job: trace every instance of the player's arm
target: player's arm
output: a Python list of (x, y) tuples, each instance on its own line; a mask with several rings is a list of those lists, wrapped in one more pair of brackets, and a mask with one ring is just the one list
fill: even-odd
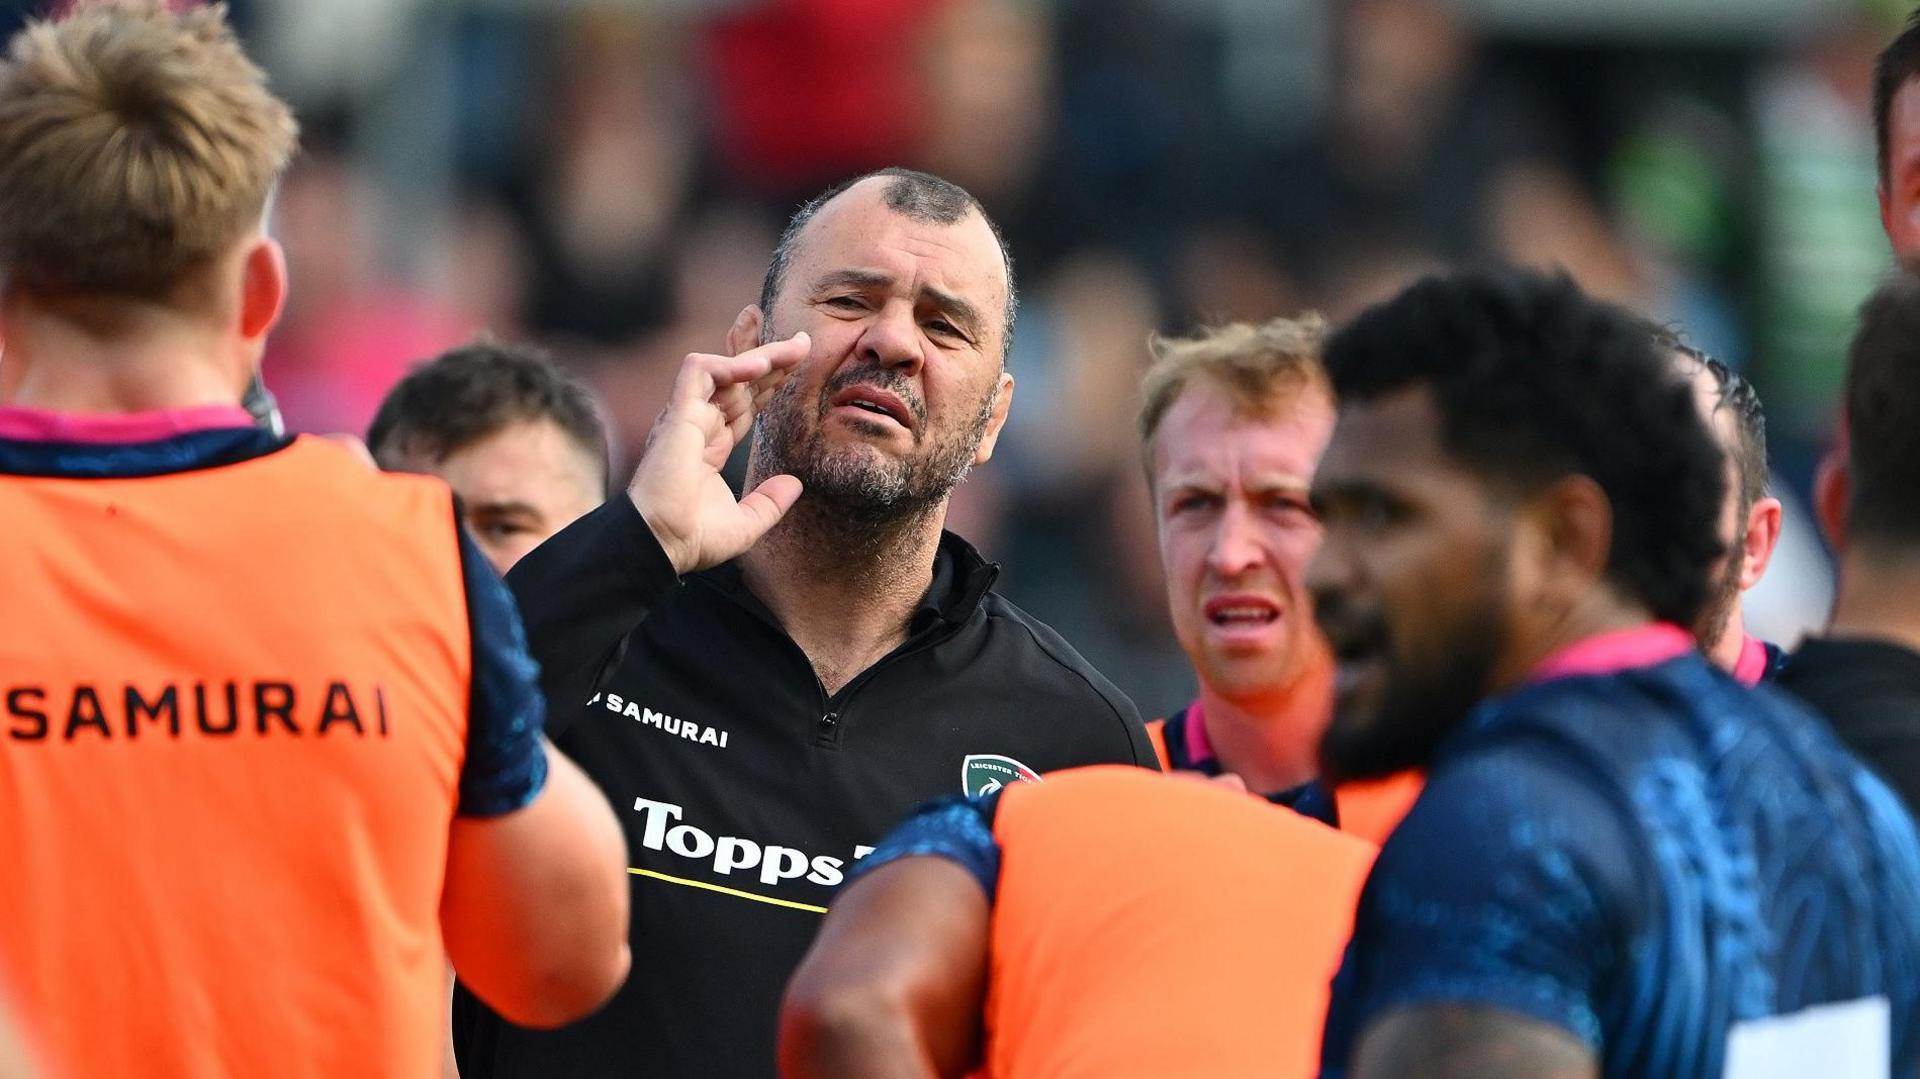
[(988, 900), (968, 871), (937, 855), (903, 858), (856, 881), (835, 903), (813, 948), (791, 982), (781, 1011), (779, 1045), (781, 1075), (794, 1079), (962, 1076), (974, 1061), (987, 966)]
[(577, 520), (521, 559), (508, 574), (541, 674), (541, 688), (554, 709), (550, 731), (558, 735), (616, 660), (623, 641), (682, 575), (737, 557), (779, 520), (800, 494), (800, 482), (791, 476), (771, 477), (737, 501), (720, 471), (737, 442), (752, 427), (756, 394), (806, 356), (808, 339), (801, 335), (734, 356), (688, 355), (671, 391), (668, 407), (656, 421), (628, 492)]
[(1461, 1005), (1425, 1005), (1402, 1008), (1385, 1015), (1363, 1032), (1350, 1074), (1356, 1079), (1392, 1079), (1405, 1076), (1454, 1079), (1597, 1079), (1599, 1063), (1588, 1047), (1556, 1025), (1493, 1008)]
[(880, 843), (858, 866), (834, 903), (813, 946), (789, 984), (780, 1019), (779, 1058), (782, 1075), (789, 1079), (960, 1076), (976, 1063), (988, 961), (990, 908), (999, 873), (999, 848), (990, 828), (997, 800), (974, 800), (953, 799), (922, 809)]
[(623, 833), (604, 797), (579, 769), (542, 739), (541, 749), (548, 770), (544, 787), (528, 805), (500, 816), (457, 818), (452, 827), (441, 919), (448, 953), (461, 980), (483, 1001), (513, 1024), (551, 1028), (582, 1018), (600, 1007), (622, 983), (629, 970), (627, 853)]
[(629, 969), (627, 852), (621, 827), (597, 787), (542, 736), (543, 702), (513, 601), (464, 531), (460, 543), (472, 643), (468, 734), (455, 819), (451, 827), (441, 917), (447, 952), (460, 979), (499, 1014), (520, 1026), (549, 1027), (573, 1021), (595, 1010), (619, 987)]

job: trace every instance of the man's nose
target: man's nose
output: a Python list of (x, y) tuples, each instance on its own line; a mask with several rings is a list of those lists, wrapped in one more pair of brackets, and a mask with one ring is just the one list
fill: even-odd
[(1258, 566), (1267, 556), (1247, 506), (1237, 500), (1229, 499), (1221, 515), (1209, 553), (1209, 567), (1216, 574), (1225, 578), (1237, 577)]
[(880, 310), (865, 329), (860, 344), (861, 353), (869, 362), (910, 375), (917, 373), (924, 362), (924, 344), (911, 308), (904, 304), (889, 303)]

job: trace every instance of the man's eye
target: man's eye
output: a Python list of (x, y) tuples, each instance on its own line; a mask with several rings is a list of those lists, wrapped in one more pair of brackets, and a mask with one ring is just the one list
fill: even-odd
[(825, 301), (827, 305), (843, 310), (856, 311), (865, 309), (865, 303), (857, 297), (849, 296), (836, 296)]
[(959, 330), (946, 320), (936, 319), (928, 322), (927, 326), (930, 331), (946, 336), (963, 337)]
[(1406, 507), (1397, 501), (1376, 495), (1354, 494), (1316, 501), (1315, 512), (1320, 521), (1330, 527), (1365, 533), (1376, 533), (1397, 525), (1406, 516)]
[(1289, 497), (1276, 497), (1269, 500), (1266, 504), (1267, 511), (1277, 517), (1286, 520), (1316, 521), (1319, 516), (1311, 505), (1297, 498)]
[(471, 526), (473, 531), (483, 538), (494, 540), (506, 540), (530, 531), (526, 526), (510, 521), (487, 521), (475, 523)]
[(1350, 522), (1354, 527), (1368, 531), (1380, 531), (1389, 527), (1399, 519), (1398, 508), (1386, 499), (1374, 497), (1358, 499), (1351, 507), (1348, 515)]
[(1206, 494), (1196, 493), (1179, 496), (1174, 499), (1170, 506), (1170, 511), (1176, 515), (1202, 511), (1210, 509), (1217, 505), (1220, 500), (1215, 496)]

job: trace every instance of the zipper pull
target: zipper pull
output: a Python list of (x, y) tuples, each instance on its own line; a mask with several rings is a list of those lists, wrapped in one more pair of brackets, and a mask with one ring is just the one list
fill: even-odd
[(826, 712), (819, 719), (816, 732), (816, 744), (829, 746), (838, 744), (839, 738), (839, 715), (834, 712)]

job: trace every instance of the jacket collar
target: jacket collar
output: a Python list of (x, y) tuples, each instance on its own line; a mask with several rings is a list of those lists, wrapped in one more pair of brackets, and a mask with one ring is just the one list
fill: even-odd
[(966, 540), (952, 532), (943, 530), (936, 553), (932, 584), (913, 617), (913, 628), (918, 630), (927, 619), (933, 618), (949, 624), (964, 622), (979, 608), (996, 581), (1000, 571), (999, 564), (986, 561)]
[[(944, 529), (936, 550), (931, 584), (910, 617), (908, 631), (910, 636), (941, 625), (951, 626), (963, 623), (980, 607), (999, 575), (1000, 565), (985, 560), (966, 540)], [(746, 585), (738, 561), (734, 560), (698, 574), (769, 621), (777, 624), (763, 603)]]

